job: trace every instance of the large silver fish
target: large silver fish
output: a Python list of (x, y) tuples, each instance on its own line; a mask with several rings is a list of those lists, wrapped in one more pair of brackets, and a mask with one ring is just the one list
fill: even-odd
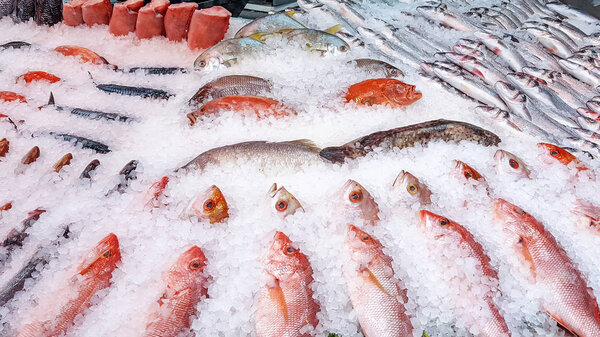
[(234, 37), (237, 38), (248, 37), (257, 33), (262, 33), (266, 34), (279, 32), (279, 31), (291, 29), (301, 29), (306, 28), (305, 26), (293, 18), (295, 11), (285, 11), (287, 12), (276, 13), (259, 18), (249, 23), (238, 30)]
[(514, 71), (520, 71), (523, 67), (527, 66), (525, 59), (516, 51), (508, 47), (501, 39), (496, 36), (478, 31), (473, 34), (482, 42), (492, 51), (497, 55), (501, 57)]
[(205, 72), (213, 71), (222, 68), (229, 67), (239, 62), (244, 59), (255, 57), (261, 52), (265, 50), (265, 44), (255, 39), (248, 37), (243, 38), (223, 40), (205, 51), (197, 57), (194, 63), (194, 70)]
[(221, 77), (206, 84), (197, 91), (194, 96), (190, 99), (189, 104), (203, 104), (206, 100), (219, 98), (227, 96), (244, 95), (257, 96), (261, 96), (271, 91), (272, 86), (271, 82), (258, 77), (243, 75), (231, 75)]

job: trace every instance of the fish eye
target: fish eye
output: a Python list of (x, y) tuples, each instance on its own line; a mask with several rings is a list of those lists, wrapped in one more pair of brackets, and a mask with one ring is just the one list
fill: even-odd
[(196, 259), (190, 262), (188, 266), (191, 271), (192, 269), (192, 271), (200, 269), (201, 265), (201, 263)]
[(407, 191), (411, 194), (413, 195), (417, 193), (418, 191), (418, 187), (414, 184), (409, 184), (407, 187)]
[(451, 222), (446, 218), (442, 218), (439, 223), (441, 226), (445, 226), (449, 224)]
[(295, 254), (297, 250), (293, 247), (292, 246), (288, 246), (284, 249), (284, 253), (287, 255), (291, 255)]
[(472, 178), (472, 174), (468, 171), (465, 171), (464, 174), (465, 178), (469, 179)]
[(517, 169), (519, 168), (519, 164), (516, 160), (512, 159), (510, 159), (509, 162), (509, 164), (512, 168)]
[(354, 203), (360, 202), (362, 199), (362, 192), (358, 191), (353, 191), (349, 196), (349, 200)]
[(514, 209), (515, 213), (517, 213), (518, 215), (522, 215), (521, 216), (526, 214), (526, 212), (522, 209), (518, 207), (515, 207)]
[(106, 251), (101, 255), (105, 258), (108, 258), (112, 256), (112, 251), (110, 250), (108, 250)]
[(339, 49), (341, 52), (345, 52), (349, 49), (345, 46), (340, 46)]
[(205, 202), (203, 207), (205, 211), (212, 211), (215, 207), (215, 202), (211, 199), (210, 199)]
[(549, 153), (554, 157), (559, 157), (559, 152), (557, 150), (553, 150)]
[(276, 210), (280, 212), (281, 212), (285, 211), (288, 207), (288, 205), (286, 201), (280, 200), (276, 205)]
[(362, 241), (366, 242), (370, 240), (370, 236), (368, 234), (364, 234), (361, 238)]
[(205, 67), (207, 65), (206, 61), (200, 61), (198, 65), (201, 67)]

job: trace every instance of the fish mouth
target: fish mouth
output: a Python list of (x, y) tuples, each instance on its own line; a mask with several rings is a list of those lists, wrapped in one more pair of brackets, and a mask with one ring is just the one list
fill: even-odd
[(392, 186), (395, 187), (399, 186), (403, 184), (407, 176), (407, 172), (403, 170), (401, 170), (396, 178), (393, 183)]
[(505, 151), (501, 150), (497, 150), (494, 155), (493, 158), (497, 161), (502, 161), (504, 159), (505, 155)]
[(428, 224), (435, 214), (429, 211), (425, 210), (421, 210), (417, 212), (418, 216), (419, 222), (420, 227), (424, 228), (428, 226)]

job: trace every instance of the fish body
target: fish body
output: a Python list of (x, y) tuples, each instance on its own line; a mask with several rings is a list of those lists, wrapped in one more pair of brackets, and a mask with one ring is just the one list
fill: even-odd
[(582, 82), (585, 83), (594, 88), (598, 87), (600, 84), (600, 76), (596, 75), (591, 71), (583, 66), (569, 60), (562, 59), (558, 61), (561, 66), (571, 75)]
[(221, 68), (230, 67), (244, 59), (254, 57), (265, 49), (265, 44), (253, 38), (247, 37), (242, 38), (224, 40), (206, 50), (195, 59), (194, 66), (194, 70), (204, 72), (214, 71)]
[(131, 117), (115, 113), (110, 113), (80, 108), (76, 108), (64, 106), (56, 105), (53, 94), (51, 93), (47, 106), (51, 106), (60, 111), (67, 111), (73, 115), (87, 119), (98, 120), (102, 119), (107, 120), (122, 122), (128, 122), (134, 119)]
[(379, 211), (379, 207), (372, 196), (364, 187), (354, 180), (349, 179), (344, 185), (339, 193), (340, 197), (340, 201), (343, 208), (344, 217), (349, 221), (359, 218), (367, 224), (374, 225), (379, 219), (378, 215)]
[(323, 149), (320, 153), (321, 157), (331, 162), (342, 163), (347, 158), (353, 159), (364, 156), (374, 148), (381, 147), (389, 149), (396, 148), (400, 149), (413, 146), (418, 143), (424, 145), (431, 141), (439, 141), (452, 142), (469, 141), (478, 143), (485, 146), (493, 146), (501, 142), (500, 138), (491, 132), (471, 124), (462, 122), (440, 119), (421, 123), (378, 132), (356, 139), (338, 147), (330, 147)]
[(444, 55), (447, 59), (456, 64), (460, 66), (474, 75), (479, 77), (488, 84), (493, 86), (497, 82), (506, 80), (505, 79), (504, 75), (489, 64), (485, 64), (481, 62), (474, 57), (455, 53), (445, 53)]
[(90, 63), (98, 65), (107, 65), (109, 64), (107, 60), (94, 52), (86, 48), (75, 46), (66, 45), (64, 46), (59, 46), (54, 49), (55, 51), (64, 55), (65, 56), (71, 56), (79, 58), (83, 62)]
[(472, 32), (477, 29), (474, 25), (467, 21), (458, 17), (447, 11), (447, 8), (444, 6), (417, 6), (417, 12), (427, 18), (431, 20), (439, 23), (447, 27), (460, 31), (468, 32)]
[(132, 73), (140, 72), (146, 75), (171, 75), (179, 73), (186, 73), (188, 69), (177, 67), (132, 67), (127, 70), (127, 72)]
[(380, 60), (370, 59), (356, 59), (348, 62), (349, 63), (355, 63), (358, 68), (364, 70), (369, 73), (378, 76), (390, 78), (404, 77), (404, 73), (399, 69), (386, 62)]
[(151, 315), (150, 320), (143, 335), (145, 337), (175, 337), (179, 335), (191, 326), (191, 318), (195, 314), (197, 305), (203, 297), (207, 297), (207, 283), (208, 279), (204, 272), (206, 264), (206, 258), (202, 250), (197, 246), (193, 246), (182, 254), (166, 273), (163, 278), (167, 285), (164, 293), (158, 302), (160, 306), (158, 310)]
[(497, 55), (501, 57), (514, 71), (520, 71), (523, 67), (527, 66), (525, 59), (516, 51), (506, 45), (501, 39), (496, 36), (489, 34), (481, 32), (474, 32), (475, 36), (489, 48), (492, 51)]
[(15, 5), (15, 1), (13, 0), (0, 0), (0, 18), (11, 15), (13, 13)]
[(199, 194), (193, 199), (184, 212), (184, 216), (188, 217), (195, 216), (202, 219), (207, 219), (211, 224), (218, 223), (229, 217), (228, 210), (228, 205), (225, 198), (220, 190), (217, 186), (213, 185), (210, 188)]
[(196, 92), (189, 102), (191, 104), (202, 104), (209, 99), (215, 99), (228, 96), (260, 96), (270, 92), (272, 88), (272, 85), (270, 81), (258, 77), (243, 75), (231, 75), (221, 77), (206, 84)]
[(258, 36), (252, 36), (262, 42), (264, 42), (270, 38), (275, 37), (282, 37), (287, 39), (288, 41), (298, 43), (302, 49), (313, 52), (321, 53), (321, 55), (336, 55), (345, 53), (349, 51), (350, 47), (344, 40), (337, 36), (328, 32), (315, 29), (304, 28), (282, 31), (277, 33), (265, 34), (255, 34)]
[(378, 79), (370, 79), (351, 85), (348, 89), (345, 97), (347, 102), (355, 102), (361, 105), (376, 105), (385, 104), (394, 107), (409, 105), (422, 98), (422, 93), (416, 90), (414, 85), (407, 84), (398, 80), (389, 78), (380, 78)]
[(363, 39), (367, 43), (387, 57), (393, 60), (397, 60), (415, 69), (419, 69), (421, 61), (414, 55), (410, 52), (399, 46), (395, 45), (388, 39), (379, 34), (373, 30), (365, 27), (357, 27), (357, 32)]
[(0, 49), (6, 49), (10, 48), (17, 49), (28, 47), (32, 46), (31, 45), (30, 43), (22, 41), (13, 41), (0, 45)]
[(361, 329), (365, 337), (406, 337), (413, 336), (413, 328), (409, 317), (404, 306), (406, 299), (405, 290), (401, 289), (399, 282), (394, 276), (391, 258), (383, 252), (383, 246), (377, 239), (352, 225), (348, 225), (344, 248), (345, 255), (349, 257), (349, 261), (344, 264), (344, 275), (353, 307), (357, 314)]
[(26, 83), (28, 83), (40, 81), (46, 81), (51, 83), (55, 83), (61, 80), (60, 78), (52, 74), (46, 72), (40, 71), (33, 71), (25, 73), (17, 78), (17, 81), (23, 81)]
[(293, 18), (294, 11), (287, 12), (284, 12), (268, 15), (250, 22), (238, 30), (234, 37), (235, 38), (239, 38), (248, 37), (257, 33), (265, 33), (263, 34), (275, 33), (283, 30), (298, 29), (302, 29), (306, 28), (305, 26)]
[(401, 199), (406, 200), (417, 203), (420, 205), (426, 205), (431, 204), (431, 192), (428, 187), (412, 174), (406, 171), (402, 170), (398, 175), (393, 183), (392, 187), (397, 194)]
[(295, 212), (300, 211), (304, 212), (303, 208), (299, 201), (289, 192), (283, 186), (277, 189), (277, 185), (275, 182), (270, 188), (267, 194), (267, 197), (274, 213), (284, 218), (295, 213)]
[(258, 337), (290, 337), (311, 336), (310, 332), (299, 332), (310, 328), (314, 328), (318, 323), (317, 313), (320, 311), (319, 304), (314, 300), (311, 285), (313, 281), (313, 271), (307, 258), (283, 232), (276, 232), (263, 262), (264, 270), (268, 281), (262, 286), (258, 300), (256, 316), (256, 333)]
[(136, 96), (144, 98), (150, 98), (167, 100), (173, 95), (163, 90), (151, 88), (127, 86), (114, 84), (96, 84), (96, 87), (100, 90), (108, 93), (112, 93), (129, 96)]
[(197, 118), (216, 114), (222, 111), (233, 111), (244, 116), (251, 116), (255, 115), (258, 118), (278, 117), (283, 117), (295, 114), (295, 112), (284, 106), (279, 102), (271, 98), (255, 96), (227, 96), (219, 98), (212, 99), (195, 111), (187, 115), (191, 125), (196, 123)]
[(508, 127), (514, 130), (552, 141), (558, 142), (558, 140), (551, 134), (528, 120), (507, 111), (498, 108), (486, 106), (480, 106), (475, 108), (476, 113), (503, 123)]
[(494, 212), (505, 233), (508, 243), (514, 246), (516, 253), (525, 264), (529, 265), (532, 277), (537, 285), (546, 289), (542, 304), (542, 308), (554, 319), (575, 335), (588, 337), (600, 335), (600, 313), (596, 299), (580, 273), (575, 267), (563, 248), (559, 246), (555, 239), (540, 222), (520, 208), (502, 199), (494, 199)]
[(80, 146), (85, 149), (91, 149), (97, 153), (106, 154), (112, 150), (106, 145), (97, 141), (92, 140), (84, 137), (67, 134), (50, 133), (58, 139), (61, 139), (68, 142), (72, 142), (73, 145)]
[(9, 152), (10, 146), (10, 142), (5, 138), (4, 138), (0, 140), (0, 158), (3, 157), (5, 157), (8, 152)]

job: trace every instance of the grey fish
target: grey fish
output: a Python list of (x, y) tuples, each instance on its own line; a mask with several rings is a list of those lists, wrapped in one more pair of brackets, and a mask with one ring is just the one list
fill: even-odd
[(15, 6), (15, 0), (0, 0), (0, 18), (11, 15), (13, 13)]
[(37, 24), (47, 25), (51, 26), (58, 23), (62, 21), (62, 14), (63, 0), (35, 0), (35, 14), (34, 19)]
[(558, 61), (561, 66), (564, 70), (575, 78), (586, 84), (595, 88), (600, 85), (600, 77), (596, 75), (592, 72), (584, 67), (578, 64), (568, 60), (563, 60)]
[(550, 17), (540, 17), (539, 20), (560, 30), (570, 37), (570, 38), (576, 42), (583, 43), (587, 35), (577, 27), (563, 20), (558, 19)]
[(234, 37), (237, 38), (248, 37), (257, 33), (265, 33), (263, 34), (275, 33), (283, 30), (294, 29), (301, 29), (306, 28), (305, 26), (293, 18), (295, 11), (287, 11), (289, 12), (276, 13), (259, 18), (247, 24), (238, 30)]
[(377, 148), (383, 148), (387, 149), (412, 147), (416, 144), (425, 145), (432, 141), (456, 142), (465, 141), (474, 142), (486, 146), (494, 146), (500, 143), (501, 139), (492, 132), (471, 124), (463, 122), (440, 119), (373, 133), (369, 135), (353, 140), (341, 146), (324, 148), (319, 154), (327, 160), (336, 163), (343, 163), (346, 158), (352, 159), (362, 157)]
[(88, 119), (97, 120), (101, 119), (122, 122), (129, 122), (135, 119), (131, 117), (115, 113), (110, 113), (86, 109), (63, 106), (56, 105), (53, 93), (51, 93), (49, 100), (46, 106), (50, 106), (54, 107), (57, 111), (66, 111), (76, 116)]
[(391, 59), (395, 59), (415, 69), (419, 69), (420, 60), (416, 58), (413, 54), (398, 46), (392, 44), (385, 38), (371, 29), (363, 27), (358, 27), (357, 30), (366, 43), (370, 45), (384, 55)]
[(504, 8), (512, 13), (518, 20), (522, 22), (528, 19), (529, 15), (522, 9), (518, 6), (513, 4), (510, 2), (502, 2), (502, 6), (492, 6), (498, 10), (502, 10), (500, 9)]
[(479, 60), (485, 60), (486, 58), (484, 54), (480, 51), (464, 45), (458, 44), (453, 46), (452, 45), (452, 50), (456, 53), (470, 56), (475, 58)]
[(420, 40), (428, 44), (433, 48), (441, 51), (443, 50), (447, 50), (450, 45), (446, 42), (429, 35), (422, 31), (409, 25), (404, 28)]
[(583, 55), (574, 55), (566, 59), (572, 62), (580, 65), (584, 67), (593, 73), (598, 76), (600, 76), (600, 69), (598, 68), (600, 65), (600, 61), (592, 57), (587, 56)]
[(535, 64), (537, 67), (546, 68), (559, 71), (563, 69), (556, 60), (554, 56), (549, 53), (546, 49), (542, 47), (538, 44), (527, 41), (526, 39), (518, 38), (514, 35), (505, 34), (504, 38), (510, 40), (506, 41), (515, 49), (519, 51), (521, 55), (529, 61), (529, 63)]
[(0, 243), (0, 246), (4, 248), (5, 252), (0, 257), (0, 264), (4, 264), (5, 262), (10, 256), (15, 249), (22, 246), (24, 241), (29, 235), (26, 231), (37, 222), (42, 214), (46, 212), (46, 210), (38, 208), (33, 211), (29, 212), (27, 218), (21, 222), (19, 226), (12, 229), (10, 231), (7, 235), (6, 239)]
[(286, 169), (295, 168), (305, 164), (322, 162), (319, 153), (320, 149), (311, 142), (307, 140), (297, 140), (293, 141), (279, 142), (256, 141), (252, 141), (223, 146), (206, 151), (196, 157), (188, 163), (181, 167), (178, 171), (182, 169), (186, 170), (197, 169), (203, 170), (207, 165), (212, 164), (218, 165), (225, 162), (235, 163), (240, 159), (245, 159), (257, 163), (262, 167), (288, 168)]
[(14, 41), (10, 42), (0, 45), (0, 49), (9, 49), (7, 48), (19, 49), (25, 47), (30, 47), (31, 45), (32, 44), (22, 41)]
[(86, 166), (82, 172), (79, 177), (79, 179), (91, 179), (91, 173), (96, 170), (96, 168), (100, 165), (100, 161), (98, 159), (94, 159)]
[(89, 149), (93, 150), (98, 153), (105, 154), (112, 150), (106, 145), (97, 141), (82, 137), (68, 134), (59, 134), (50, 132), (50, 134), (54, 136), (58, 139), (61, 139), (68, 142), (72, 142), (75, 146), (79, 145), (85, 149)]
[(230, 67), (246, 58), (250, 58), (254, 57), (265, 49), (265, 44), (253, 38), (248, 37), (224, 40), (211, 47), (198, 56), (194, 62), (194, 70), (203, 72), (207, 72), (226, 67)]
[(524, 27), (538, 28), (547, 32), (553, 35), (557, 38), (562, 42), (567, 45), (572, 49), (577, 49), (577, 44), (571, 37), (561, 30), (553, 26), (546, 23), (535, 21), (528, 21), (524, 23)]
[(510, 85), (504, 82), (500, 81), (495, 83), (494, 87), (496, 91), (500, 97), (506, 104), (509, 108), (512, 113), (520, 118), (525, 119), (523, 120), (531, 121), (532, 117), (530, 113), (527, 108), (527, 99), (525, 95)]
[(199, 89), (189, 101), (188, 104), (202, 104), (208, 99), (214, 99), (229, 96), (243, 95), (260, 96), (271, 91), (272, 85), (270, 81), (257, 77), (245, 75), (230, 75), (228, 76), (224, 76), (207, 83)]
[(357, 67), (367, 72), (377, 76), (381, 76), (389, 78), (398, 77), (404, 77), (404, 73), (399, 69), (386, 62), (379, 60), (364, 58), (366, 59), (356, 59), (347, 62), (350, 63), (355, 63)]
[(167, 100), (173, 95), (163, 90), (159, 89), (150, 88), (142, 87), (137, 87), (121, 85), (113, 84), (96, 84), (96, 87), (100, 90), (106, 92), (110, 94), (112, 93), (129, 96), (135, 96), (145, 98), (150, 98)]
[[(553, 54), (559, 57), (564, 58), (568, 58), (574, 53), (574, 49), (554, 35), (548, 32), (543, 31), (538, 33), (534, 34), (539, 43), (547, 49)], [(533, 30), (528, 31), (535, 31), (535, 29), (531, 29)]]
[(475, 58), (467, 55), (463, 55), (455, 53), (445, 53), (444, 55), (447, 59), (456, 64), (460, 66), (474, 75), (480, 78), (488, 84), (493, 86), (496, 82), (501, 81), (505, 79), (503, 74), (492, 66), (488, 64), (481, 62)]
[(126, 71), (130, 73), (140, 72), (146, 75), (170, 75), (178, 73), (187, 73), (189, 69), (177, 67), (132, 67)]
[(117, 192), (120, 194), (124, 194), (129, 186), (132, 180), (137, 180), (137, 171), (139, 163), (137, 160), (132, 160), (126, 164), (120, 171), (118, 177), (119, 181), (116, 186), (107, 192), (106, 196), (110, 196), (112, 193)]
[(558, 140), (551, 134), (547, 132), (533, 123), (502, 109), (496, 107), (484, 106), (479, 106), (475, 108), (475, 112), (478, 114), (494, 120), (502, 122), (511, 129), (544, 139), (553, 143), (558, 143)]
[(478, 30), (473, 24), (448, 12), (446, 7), (438, 5), (439, 6), (419, 6), (416, 8), (418, 13), (430, 20), (437, 22), (445, 26), (459, 31), (472, 32)]
[(341, 1), (331, 0), (320, 0), (319, 2), (325, 5), (351, 25), (355, 29), (358, 27), (365, 27), (365, 18), (359, 13), (347, 4)]
[(596, 24), (600, 23), (598, 19), (582, 11), (570, 6), (569, 5), (557, 2), (547, 3), (546, 6), (551, 10), (564, 16), (575, 20), (579, 20), (587, 22), (592, 24)]
[(525, 59), (517, 52), (508, 47), (501, 39), (496, 36), (489, 34), (481, 32), (475, 32), (474, 34), (479, 40), (485, 44), (487, 48), (499, 56), (515, 71), (521, 71), (522, 67), (527, 66)]
[[(546, 81), (546, 85), (570, 106), (575, 109), (580, 106), (585, 101), (585, 97), (590, 95), (585, 95), (578, 91), (578, 89), (564, 83), (562, 80), (563, 76), (560, 72), (530, 67), (524, 67), (523, 72), (531, 76), (533, 76)], [(586, 86), (580, 83), (581, 87), (585, 87)]]
[(15, 9), (14, 16), (17, 21), (27, 22), (28, 21), (35, 18), (36, 12), (36, 0), (15, 0), (16, 4)]

